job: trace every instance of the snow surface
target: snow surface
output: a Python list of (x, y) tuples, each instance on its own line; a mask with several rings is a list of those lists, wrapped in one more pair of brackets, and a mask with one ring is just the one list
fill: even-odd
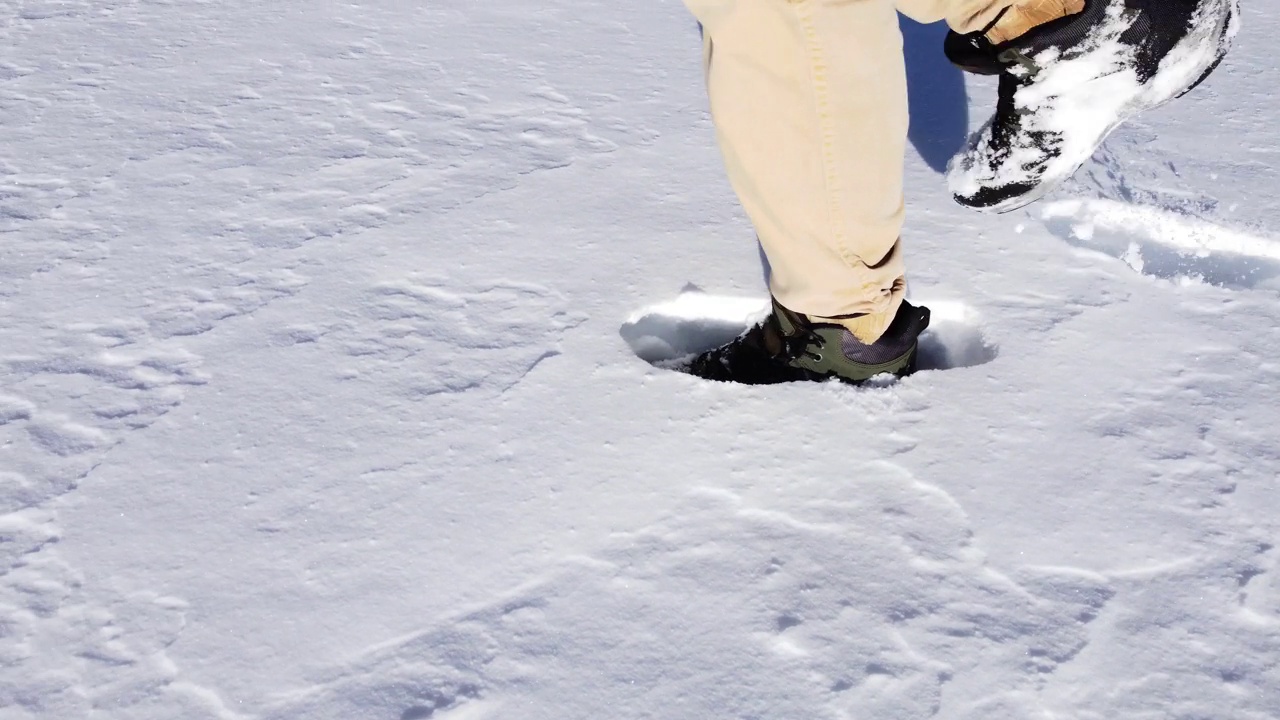
[(1275, 719), (1280, 713), (1280, 240), (1277, 6), (1248, 3), (1237, 50), (1202, 89), (1121, 129), (1069, 185), (1045, 202), (1004, 217), (977, 215), (952, 204), (939, 166), (994, 102), (988, 81), (964, 81), (940, 57), (937, 28), (906, 25), (914, 98), (907, 241), (915, 299), (931, 304), (940, 320), (925, 341), (925, 371), (900, 383), (749, 388), (704, 383), (644, 362), (739, 330), (765, 301), (758, 250), (723, 176), (705, 107), (696, 28), (678, 2), (325, 3), (171, 0), (10, 0), (0, 33), (0, 567), (0, 718), (522, 720), (629, 718)]

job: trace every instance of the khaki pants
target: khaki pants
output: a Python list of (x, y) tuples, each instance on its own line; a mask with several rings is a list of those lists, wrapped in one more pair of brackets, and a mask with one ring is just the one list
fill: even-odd
[(713, 119), (730, 180), (758, 234), (772, 269), (771, 292), (784, 307), (815, 317), (863, 316), (845, 324), (867, 343), (879, 338), (900, 304), (906, 287), (899, 237), (903, 222), (903, 167), (908, 125), (905, 70), (897, 10), (922, 23), (945, 19), (959, 32), (981, 29), (1013, 0), (684, 0), (703, 27), (708, 88)]

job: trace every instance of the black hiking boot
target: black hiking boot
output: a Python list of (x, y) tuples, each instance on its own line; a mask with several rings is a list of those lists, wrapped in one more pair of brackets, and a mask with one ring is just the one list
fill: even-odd
[(995, 115), (953, 160), (949, 169), (949, 183), (956, 200), (963, 205), (992, 212), (1009, 212), (1040, 198), (1072, 176), (1114, 129), (1133, 116), (1183, 95), (1207, 78), (1228, 52), (1239, 25), (1239, 0), (1087, 0), (1082, 11), (1040, 25), (1009, 41), (992, 43), (999, 17), (985, 31), (964, 35), (949, 33), (945, 45), (946, 55), (968, 73), (999, 75), (999, 99)]
[(895, 318), (883, 336), (873, 344), (862, 343), (843, 325), (811, 322), (807, 317), (783, 308), (774, 300), (772, 312), (766, 319), (733, 341), (686, 361), (673, 364), (673, 368), (709, 380), (755, 385), (803, 381), (823, 381), (834, 378), (847, 383), (858, 384), (878, 375), (889, 374), (904, 377), (916, 371), (918, 336), (929, 326), (930, 310), (903, 302)]

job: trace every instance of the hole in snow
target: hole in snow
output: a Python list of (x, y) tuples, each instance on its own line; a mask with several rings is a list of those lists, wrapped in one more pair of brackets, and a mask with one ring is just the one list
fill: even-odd
[(728, 343), (766, 315), (768, 311), (768, 303), (759, 299), (709, 295), (698, 291), (687, 291), (670, 301), (651, 306), (636, 313), (621, 327), (620, 334), (639, 358), (651, 363), (676, 359), (701, 352)]
[(921, 336), (919, 343), (919, 371), (939, 370), (974, 367), (992, 362), (998, 355), (998, 347), (986, 338), (979, 316), (968, 306), (961, 302), (936, 299), (931, 300), (926, 297), (912, 300), (929, 308), (932, 316), (929, 329)]
[[(640, 310), (623, 324), (619, 333), (638, 357), (650, 363), (672, 360), (699, 353), (729, 342), (768, 314), (768, 301), (762, 299), (712, 295), (696, 291), (686, 291), (675, 298)], [(931, 327), (920, 338), (920, 371), (972, 367), (990, 362), (998, 356), (998, 348), (986, 338), (977, 314), (964, 303), (942, 300), (913, 300), (930, 308), (932, 315)]]

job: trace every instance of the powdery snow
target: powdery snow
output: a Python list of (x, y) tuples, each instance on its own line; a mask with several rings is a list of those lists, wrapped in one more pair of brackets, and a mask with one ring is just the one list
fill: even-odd
[(935, 310), (918, 375), (901, 382), (749, 388), (705, 383), (646, 363), (736, 334), (766, 302), (759, 252), (723, 176), (705, 106), (697, 29), (679, 2), (302, 3), (16, 0), (0, 33), (0, 501), (0, 718), (526, 720), (626, 718), (1273, 719), (1280, 704), (1280, 402), (1280, 242), (1274, 52), (1280, 9), (1248, 4), (1237, 50), (1201, 90), (1120, 129), (1070, 183), (1043, 204), (995, 218), (955, 207), (934, 157), (964, 140), (949, 129), (988, 115), (995, 90), (946, 66), (931, 30), (907, 26), (913, 81), (941, 90), (914, 95), (906, 240), (914, 298)]

